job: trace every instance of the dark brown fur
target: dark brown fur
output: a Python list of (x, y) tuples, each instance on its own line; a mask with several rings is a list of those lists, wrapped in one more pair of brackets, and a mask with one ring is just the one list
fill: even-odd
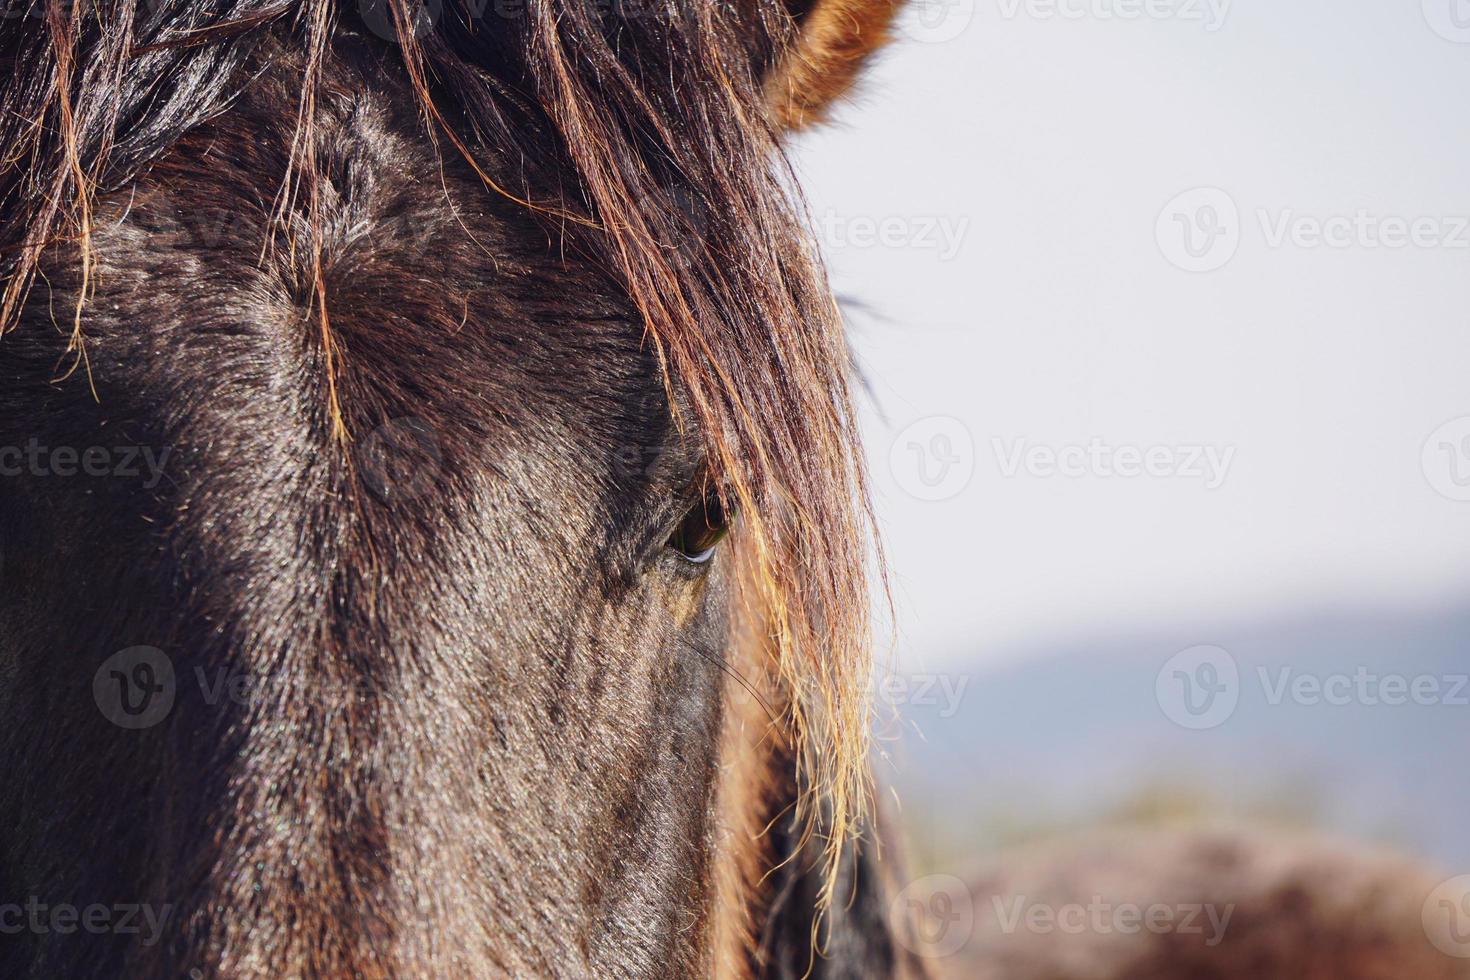
[[(16, 80), (4, 97), (0, 253), (6, 284), (0, 351), (0, 446), (145, 446), (169, 453), (159, 481), (22, 472), (0, 486), (3, 760), (0, 902), (167, 908), (162, 937), (34, 929), (0, 938), (0, 976), (57, 977), (785, 976), (811, 962), (814, 934), (829, 947), (814, 976), (898, 972), (862, 828), (865, 656), (862, 484), (845, 385), (846, 354), (828, 293), (786, 197), (763, 87), (797, 35), (782, 8), (538, 3), (481, 17), (452, 2), (411, 42), (409, 8), (225, 1), (66, 7), (54, 0), (0, 27), (0, 67)], [(177, 674), (172, 711), (146, 730), (121, 730), (98, 708), (92, 682), (111, 654), (141, 644), (163, 650)], [(695, 567), (667, 547), (671, 529), (713, 493), (741, 509), (729, 553)], [(749, 685), (762, 692), (737, 738), (728, 701)], [(218, 680), (247, 678), (249, 695), (219, 698)]]

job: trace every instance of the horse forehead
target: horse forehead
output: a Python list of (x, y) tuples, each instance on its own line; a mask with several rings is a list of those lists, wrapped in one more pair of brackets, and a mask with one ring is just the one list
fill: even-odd
[[(368, 91), (327, 117), (317, 132), (325, 147), (315, 217), (322, 225), (321, 297), (330, 328), (345, 435), (332, 432), (312, 263), (300, 244), (313, 215), (305, 188), (282, 209), (293, 108), (266, 91), (185, 138), (131, 184), (97, 201), (93, 290), (84, 321), (95, 401), (81, 372), (67, 381), (66, 417), (45, 417), (31, 400), (28, 418), (44, 432), (122, 433), (167, 453), (157, 487), (110, 486), (93, 519), (125, 527), (166, 528), (201, 623), (228, 624), (229, 642), (249, 647), (314, 623), (330, 623), (374, 647), (432, 647), (478, 615), (519, 634), (551, 631), (577, 600), (550, 585), (577, 581), (581, 606), (607, 598), (596, 572), (625, 515), (650, 493), (649, 471), (664, 454), (669, 414), (658, 367), (624, 295), (590, 264), (563, 254), (526, 207), (492, 194), (461, 160), (437, 157), (415, 116), (404, 116), (393, 94)], [(38, 387), (46, 383), (63, 340), (38, 308), (24, 335), (50, 337), (55, 347), (30, 364)], [(47, 273), (61, 298), (82, 288), (75, 256)], [(375, 579), (382, 588), (330, 586), (308, 603), (298, 583)], [(127, 588), (160, 593), (178, 590), (161, 569)], [(207, 587), (224, 570), (247, 587), (227, 595)]]
[[(353, 443), (435, 442), (497, 447), (504, 467), (528, 457), (575, 456), (578, 471), (597, 466), (586, 450), (600, 446), (604, 462), (658, 454), (648, 437), (667, 410), (660, 373), (627, 298), (596, 264), (568, 251), (524, 204), (495, 193), (458, 157), (440, 155), (401, 92), (368, 88), (326, 110), (317, 126), (318, 170), (311, 189), (289, 163), (295, 113), (268, 87), (180, 143), (136, 182), (101, 199), (94, 242), (98, 261), (97, 300), (88, 316), (105, 385), (109, 369), (127, 379), (128, 395), (210, 385), (216, 398), (264, 384), (280, 390), (288, 379), (301, 381), (290, 393), (306, 414), (319, 414), (330, 383), (337, 386)], [(330, 342), (335, 358), (330, 378), (322, 348)], [(321, 260), (307, 246), (315, 234)]]

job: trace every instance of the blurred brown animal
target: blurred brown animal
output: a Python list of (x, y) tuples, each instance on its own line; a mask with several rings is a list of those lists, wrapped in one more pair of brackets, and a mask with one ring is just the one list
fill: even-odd
[[(1470, 950), (1456, 947), (1454, 934), (1438, 923), (1437, 887), (1449, 877), (1388, 850), (1305, 834), (1223, 826), (1181, 829), (1127, 829), (1093, 833), (1001, 853), (965, 880), (963, 895), (944, 880), (914, 905), (928, 911), (927, 940), (936, 974), (950, 980), (1460, 980), (1470, 976)], [(933, 918), (942, 911), (961, 932), (948, 943)], [(1430, 931), (1447, 951), (1431, 942)]]

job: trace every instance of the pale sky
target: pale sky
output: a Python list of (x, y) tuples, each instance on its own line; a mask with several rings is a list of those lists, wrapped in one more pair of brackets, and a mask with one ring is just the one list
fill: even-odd
[(1344, 603), (1426, 607), (1464, 597), (1470, 580), (1470, 501), (1470, 423), (1440, 427), (1470, 415), (1470, 5), (1461, 0), (1248, 3), (1197, 0), (940, 0), (917, 16), (836, 126), (803, 140), (797, 158), (839, 293), (875, 311), (855, 316), (857, 346), (887, 422), (866, 412), (869, 454), (897, 592), (901, 664), (1004, 659), (1028, 641), (1105, 626), (1258, 615)]

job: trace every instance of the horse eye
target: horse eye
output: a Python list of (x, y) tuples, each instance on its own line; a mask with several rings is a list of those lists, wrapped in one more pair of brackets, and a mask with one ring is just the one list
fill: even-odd
[(688, 512), (668, 540), (668, 546), (686, 560), (696, 564), (703, 564), (711, 559), (719, 542), (729, 530), (731, 515), (727, 511), (718, 494), (708, 492)]

